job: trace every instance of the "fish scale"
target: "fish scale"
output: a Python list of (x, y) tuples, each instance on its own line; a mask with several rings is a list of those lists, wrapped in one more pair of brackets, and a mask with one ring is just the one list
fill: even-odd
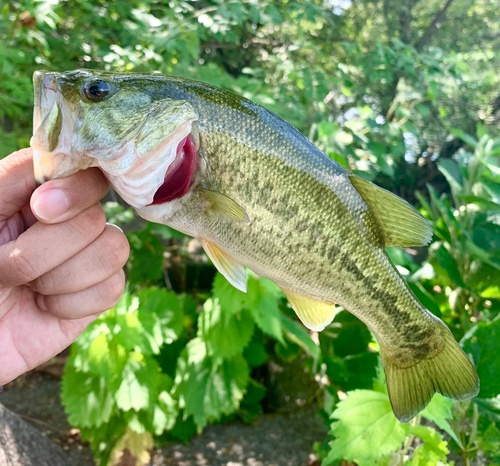
[[(403, 422), (407, 422), (427, 405), (435, 391), (456, 399), (466, 399), (478, 394), (479, 384), (474, 368), (445, 325), (420, 304), (387, 256), (385, 246), (420, 246), (430, 242), (432, 231), (427, 221), (405, 201), (357, 176), (330, 159), (283, 119), (262, 107), (236, 94), (201, 83), (179, 78), (79, 70), (62, 74), (37, 72), (34, 78), (36, 97), (34, 135), (35, 173), (40, 174), (40, 180), (67, 175), (92, 165), (99, 166), (118, 192), (146, 219), (170, 226), (199, 239), (216, 267), (239, 289), (245, 290), (244, 265), (274, 282), (283, 289), (292, 307), (306, 326), (317, 331), (329, 324), (335, 315), (335, 302), (365, 322), (377, 338), (388, 385), (388, 392), (395, 415)], [(190, 137), (198, 157), (195, 175), (176, 184), (190, 187), (176, 197), (175, 191), (151, 205), (156, 190), (167, 187), (167, 168), (158, 162), (165, 153), (179, 161), (183, 151), (169, 145)], [(88, 83), (108, 91), (101, 100), (86, 95)], [(122, 168), (123, 174), (112, 178), (107, 171), (106, 157)], [(57, 95), (46, 96), (42, 80), (58, 83)], [(122, 184), (119, 176), (126, 177), (129, 171), (136, 177)], [(147, 176), (155, 180), (155, 186), (139, 182)], [(133, 192), (126, 190), (133, 181), (140, 187)], [(48, 150), (45, 141), (53, 141)]]

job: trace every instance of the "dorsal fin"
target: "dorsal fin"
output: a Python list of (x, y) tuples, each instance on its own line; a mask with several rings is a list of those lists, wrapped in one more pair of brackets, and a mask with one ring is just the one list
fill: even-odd
[(360, 177), (350, 174), (349, 179), (363, 199), (368, 205), (380, 225), (386, 247), (391, 246), (405, 247), (414, 246), (425, 246), (431, 241), (433, 233), (430, 223), (415, 209), (405, 200), (390, 192)]
[(330, 304), (319, 301), (285, 290), (283, 290), (290, 304), (303, 324), (308, 328), (315, 331), (322, 331), (327, 325), (331, 323), (335, 315), (335, 304)]
[(243, 292), (246, 292), (246, 273), (243, 265), (236, 260), (215, 244), (207, 240), (199, 238), (200, 241), (205, 251), (217, 269), (234, 287)]

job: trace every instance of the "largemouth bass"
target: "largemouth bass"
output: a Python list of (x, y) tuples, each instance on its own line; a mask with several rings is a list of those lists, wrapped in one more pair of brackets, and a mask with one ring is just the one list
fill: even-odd
[(422, 306), (395, 269), (384, 250), (388, 246), (422, 246), (431, 240), (432, 230), (428, 222), (403, 199), (351, 173), (325, 155), (285, 120), (260, 106), (229, 91), (185, 79), (155, 75), (124, 74), (79, 70), (64, 73), (36, 72), (34, 77), (35, 99), (33, 147), (36, 179), (40, 182), (69, 175), (92, 166), (100, 167), (116, 191), (145, 219), (167, 225), (199, 239), (215, 266), (238, 289), (246, 291), (245, 266), (276, 283), (285, 293), (293, 309), (307, 328), (320, 331), (334, 319), (336, 302), (364, 322), (377, 338), (386, 376), (390, 400), (397, 419), (406, 423), (428, 404), (435, 391), (459, 401), (478, 395), (479, 383), (474, 367), (456, 342), (446, 325)]

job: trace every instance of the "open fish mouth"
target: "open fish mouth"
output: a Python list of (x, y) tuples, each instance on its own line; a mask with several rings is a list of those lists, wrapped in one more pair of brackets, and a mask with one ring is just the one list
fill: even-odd
[[(34, 172), (37, 183), (41, 184), (48, 180), (65, 177), (90, 167), (99, 167), (117, 192), (125, 201), (136, 209), (168, 202), (185, 195), (189, 191), (199, 160), (199, 138), (196, 123), (198, 115), (188, 102), (169, 99), (153, 100), (134, 116), (129, 130), (121, 134), (115, 133), (99, 103), (87, 103), (81, 99), (77, 92), (69, 96), (64, 88), (64, 73), (36, 72), (34, 76), (35, 104), (33, 125), (34, 129), (31, 145), (34, 152)], [(90, 113), (97, 109), (102, 113), (94, 113), (92, 124), (97, 133), (85, 131), (85, 125)], [(121, 101), (117, 103), (116, 108), (111, 110), (113, 118), (121, 118)]]
[(137, 145), (134, 139), (124, 146), (117, 158), (110, 160), (99, 160), (98, 164), (114, 188), (127, 203), (136, 208), (140, 208), (150, 205), (155, 205), (170, 201), (186, 194), (189, 189), (198, 161), (198, 147), (194, 144), (197, 138), (192, 135), (193, 129), (193, 121), (185, 121), (153, 149), (139, 155)]
[(168, 168), (165, 174), (163, 184), (159, 187), (154, 196), (153, 201), (150, 205), (156, 205), (171, 201), (185, 195), (188, 191), (192, 183), (193, 176), (198, 162), (198, 152), (191, 134), (181, 140), (177, 147), (175, 160)]

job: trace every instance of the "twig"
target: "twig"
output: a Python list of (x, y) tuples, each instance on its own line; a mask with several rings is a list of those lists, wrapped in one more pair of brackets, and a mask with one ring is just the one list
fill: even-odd
[(59, 428), (53, 425), (39, 419), (31, 417), (31, 416), (24, 414), (17, 414), (24, 419), (42, 424), (50, 428), (51, 429), (56, 430), (64, 434), (67, 434), (67, 431)]
[(444, 19), (446, 12), (453, 2), (455, 0), (448, 0), (445, 4), (437, 14), (433, 20), (420, 39), (415, 45), (415, 48), (419, 51), (423, 50), (422, 49), (429, 41), (437, 28), (438, 23)]

